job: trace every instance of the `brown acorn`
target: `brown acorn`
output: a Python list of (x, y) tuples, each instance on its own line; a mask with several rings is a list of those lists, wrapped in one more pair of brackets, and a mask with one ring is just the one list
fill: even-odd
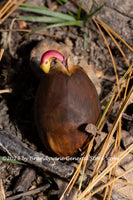
[(49, 151), (53, 152), (59, 156), (74, 156), (78, 154), (80, 149), (83, 149), (85, 145), (89, 140), (90, 136), (85, 130), (85, 125), (89, 123), (97, 124), (96, 123), (100, 115), (100, 105), (98, 95), (94, 85), (89, 78), (86, 73), (81, 67), (76, 65), (72, 65), (62, 54), (54, 50), (50, 50), (43, 54), (41, 61), (41, 67), (45, 74), (41, 78), (39, 87), (36, 95), (35, 106), (35, 120), (38, 132), (41, 138), (44, 145)]

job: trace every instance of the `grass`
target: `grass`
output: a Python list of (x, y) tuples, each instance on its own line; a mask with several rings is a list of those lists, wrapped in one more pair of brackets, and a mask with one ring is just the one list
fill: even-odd
[(65, 14), (53, 11), (45, 7), (40, 7), (27, 4), (21, 4), (21, 6), (17, 9), (21, 10), (35, 14), (40, 14), (43, 16), (21, 16), (17, 19), (20, 20), (21, 20), (33, 22), (38, 22), (50, 24), (51, 25), (46, 25), (27, 34), (32, 34), (38, 31), (46, 30), (47, 29), (56, 27), (65, 26), (81, 26), (83, 25), (83, 21), (79, 20), (77, 20), (72, 16), (68, 15), (70, 14)]
[(93, 3), (89, 14), (86, 14), (82, 19), (81, 16), (81, 12), (82, 8), (81, 7), (81, 3), (78, 10), (77, 16), (74, 16), (71, 12), (71, 16), (70, 14), (65, 14), (53, 11), (45, 7), (41, 7), (28, 4), (22, 4), (17, 8), (20, 10), (28, 12), (35, 14), (38, 14), (43, 16), (34, 16), (36, 15), (30, 16), (21, 16), (17, 19), (26, 21), (35, 22), (49, 23), (52, 25), (45, 25), (45, 26), (30, 32), (30, 33), (27, 34), (32, 34), (39, 31), (46, 30), (46, 29), (58, 27), (63, 26), (83, 26), (85, 21), (90, 20), (88, 19), (94, 15), (94, 14), (102, 9), (104, 5), (104, 3), (102, 0), (102, 5), (97, 9), (93, 11), (93, 9), (95, 1), (93, 0)]
[(13, 158), (9, 158), (4, 156), (0, 156), (0, 161), (9, 163), (23, 165), (27, 165), (25, 163), (17, 161), (17, 160)]
[[(32, 31), (27, 33), (28, 34), (38, 33), (39, 32), (46, 29), (58, 27), (63, 26), (83, 26), (85, 21), (87, 21), (94, 15), (103, 8), (104, 4), (105, 3), (101, 0), (101, 6), (95, 10), (93, 10), (95, 2), (95, 0), (93, 0), (92, 6), (89, 13), (88, 11), (84, 17), (81, 17), (81, 11), (83, 8), (76, 1), (70, 0), (74, 3), (79, 7), (78, 11), (77, 16), (74, 16), (74, 14), (69, 12), (69, 14), (60, 13), (58, 12), (52, 11), (46, 7), (41, 7), (24, 3), (22, 3), (26, 0), (21, 0), (18, 2), (15, 0), (9, 0), (3, 7), (1, 10), (0, 18), (1, 16), (0, 25), (16, 8), (18, 9), (26, 12), (30, 12), (30, 15), (28, 16), (19, 16), (18, 20), (20, 20), (39, 23), (46, 23), (46, 24), (46, 25), (42, 27), (38, 29)], [(62, 4), (68, 2), (65, 0), (59, 0), (58, 2)], [(33, 14), (31, 17), (31, 13), (33, 13)], [(47, 25), (47, 24), (51, 24), (49, 25)], [(35, 16), (38, 15), (40, 16)]]

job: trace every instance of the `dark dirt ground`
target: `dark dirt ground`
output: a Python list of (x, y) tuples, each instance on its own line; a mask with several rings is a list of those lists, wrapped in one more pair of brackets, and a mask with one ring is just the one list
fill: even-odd
[[(4, 130), (8, 133), (16, 136), (22, 140), (26, 145), (36, 151), (46, 153), (36, 132), (36, 129), (34, 123), (34, 101), (37, 88), (39, 84), (39, 80), (30, 69), (30, 53), (33, 48), (40, 41), (44, 39), (48, 41), (56, 41), (57, 43), (64, 44), (70, 47), (71, 51), (75, 56), (74, 60), (78, 63), (81, 63), (81, 59), (85, 61), (88, 65), (93, 65), (97, 74), (100, 74), (98, 78), (99, 96), (101, 101), (107, 94), (111, 92), (116, 83), (114, 70), (108, 50), (100, 34), (93, 21), (91, 19), (90, 22), (82, 27), (61, 27), (50, 29), (46, 33), (57, 36), (56, 37), (38, 34), (36, 34), (25, 36), (23, 32), (0, 32), (0, 36), (1, 44), (5, 46), (5, 51), (0, 64), (0, 89), (8, 88), (12, 88), (12, 93), (2, 94), (0, 96), (0, 129)], [(45, 191), (40, 192), (30, 196), (26, 196), (19, 199), (35, 199), (39, 200), (50, 199), (59, 199), (59, 194), (63, 193), (62, 184), (63, 181), (64, 186), (66, 182), (59, 179), (58, 177), (45, 172), (41, 169), (30, 165), (17, 165), (0, 161), (0, 176), (3, 180), (4, 189), (7, 197), (18, 193), (27, 191), (29, 188), (34, 189), (45, 185), (50, 182), (50, 187)], [(133, 14), (131, 9), (132, 1), (116, 0), (111, 1), (105, 0), (105, 7), (96, 16), (105, 22), (125, 40), (131, 46), (133, 46)], [(73, 4), (69, 2), (62, 6), (58, 5), (56, 1), (48, 0), (45, 1), (41, 0), (35, 0), (33, 1), (27, 1), (27, 3), (33, 3), (40, 6), (46, 5), (51, 9), (56, 6), (56, 11), (67, 12), (68, 9), (77, 14), (77, 7)], [(109, 44), (113, 53), (117, 67), (119, 78), (124, 74), (128, 67), (119, 51), (110, 38), (105, 34), (107, 36)], [(123, 129), (126, 133), (133, 134), (133, 123), (132, 118), (133, 102), (131, 101), (122, 119), (122, 125)], [(20, 11), (16, 11), (1, 25), (0, 29), (7, 29), (12, 26), (13, 29), (20, 28), (19, 21), (11, 21), (20, 14), (26, 14)], [(113, 121), (118, 111), (118, 105), (116, 104), (115, 108), (110, 116), (105, 130), (109, 131), (109, 126)], [(133, 62), (132, 54), (120, 41), (119, 44), (121, 48), (122, 48), (131, 64)], [(39, 23), (27, 23), (27, 28), (33, 29), (43, 26)], [(84, 40), (84, 35), (87, 28), (89, 30), (87, 40), (86, 50), (83, 46)], [(89, 10), (90, 1), (81, 1), (83, 2), (82, 6)], [(101, 193), (92, 199), (101, 199), (102, 195)], [(108, 99), (102, 103), (102, 110), (106, 104)], [(2, 151), (0, 151), (0, 156), (8, 156)], [(116, 195), (113, 199), (120, 199), (120, 197)], [(23, 185), (23, 177), (24, 176), (25, 187)], [(74, 197), (70, 197), (67, 199), (74, 199)], [(27, 173), (29, 178), (26, 181)], [(124, 200), (129, 198), (123, 197)]]

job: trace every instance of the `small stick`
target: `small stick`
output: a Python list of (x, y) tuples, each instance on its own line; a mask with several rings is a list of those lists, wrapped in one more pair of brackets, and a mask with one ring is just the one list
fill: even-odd
[(12, 89), (11, 88), (7, 88), (7, 89), (0, 90), (0, 94), (7, 93), (11, 93), (12, 91)]
[(1, 60), (4, 52), (4, 48), (3, 47), (0, 51), (0, 62)]
[(30, 164), (34, 165), (41, 168), (46, 171), (48, 171), (57, 175), (63, 178), (67, 178), (71, 177), (75, 169), (74, 167), (67, 165), (59, 161), (58, 157), (50, 157), (41, 153), (39, 153), (25, 146), (20, 139), (17, 138), (17, 137), (7, 133), (5, 131), (1, 130), (0, 133), (0, 146), (2, 150), (7, 152), (11, 157), (13, 159), (20, 160), (18, 161), (23, 161)]
[(50, 186), (50, 184), (46, 184), (46, 185), (33, 190), (29, 191), (16, 195), (15, 195), (11, 197), (6, 198), (6, 200), (14, 200), (19, 198), (22, 197), (31, 195), (35, 193), (39, 193), (40, 191), (44, 191), (48, 189)]
[[(16, 31), (21, 32), (28, 32), (28, 33), (33, 31), (29, 29), (0, 29), (0, 32), (4, 32), (11, 31), (11, 32), (15, 31), (16, 33)], [(62, 37), (60, 36), (55, 35), (42, 31), (37, 31), (36, 33), (44, 35), (51, 37), (58, 38), (58, 39), (62, 39)]]

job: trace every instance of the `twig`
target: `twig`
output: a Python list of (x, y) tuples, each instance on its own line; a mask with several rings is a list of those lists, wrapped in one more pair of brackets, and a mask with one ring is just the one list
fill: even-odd
[(68, 178), (71, 177), (74, 171), (74, 167), (66, 165), (66, 164), (60, 162), (57, 158), (58, 157), (50, 157), (45, 155), (41, 153), (36, 152), (31, 149), (26, 147), (18, 138), (12, 135), (8, 134), (4, 131), (0, 131), (0, 147), (10, 155), (13, 159), (15, 158), (16, 160), (23, 161), (30, 164), (34, 165), (41, 168), (46, 171), (48, 171), (57, 175), (64, 178)]
[[(27, 32), (25, 33), (29, 32), (28, 33), (32, 31), (33, 30), (27, 29), (0, 29), (0, 32), (9, 32), (7, 31), (16, 32), (18, 31), (19, 32)], [(62, 39), (62, 37), (60, 36), (55, 35), (42, 31), (37, 31), (36, 33), (44, 35), (51, 37), (58, 38), (58, 39)]]
[(10, 88), (8, 89), (6, 89), (0, 90), (0, 94), (7, 93), (11, 93), (12, 91), (12, 89)]
[(17, 195), (15, 195), (11, 197), (6, 198), (6, 200), (14, 200), (19, 198), (22, 197), (31, 195), (35, 193), (39, 193), (40, 191), (44, 191), (48, 189), (50, 186), (50, 184), (46, 184), (46, 185), (33, 190), (28, 191)]

